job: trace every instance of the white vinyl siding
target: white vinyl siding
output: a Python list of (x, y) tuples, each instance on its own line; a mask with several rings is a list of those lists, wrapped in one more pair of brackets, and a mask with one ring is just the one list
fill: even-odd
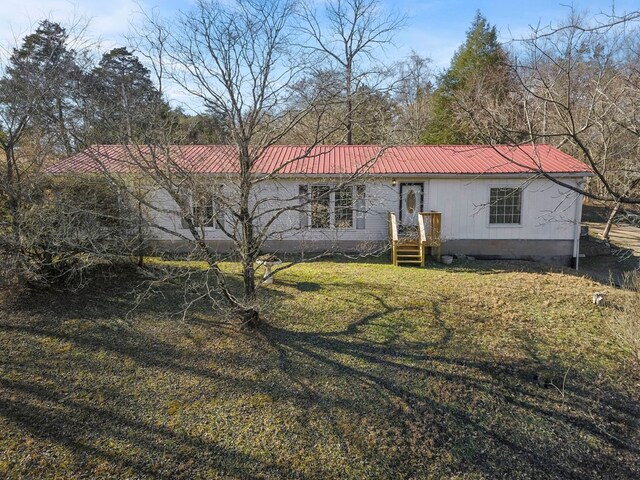
[[(529, 180), (521, 178), (470, 178), (414, 177), (401, 180), (409, 182), (426, 182), (424, 209), (442, 212), (443, 240), (468, 239), (573, 239), (575, 228), (575, 210), (576, 194), (546, 179)], [(256, 198), (270, 198), (279, 199), (264, 205), (264, 209), (291, 206), (291, 211), (284, 214), (272, 225), (273, 231), (278, 232), (275, 239), (294, 240), (302, 242), (331, 240), (368, 241), (384, 241), (388, 240), (387, 211), (398, 213), (399, 205), (399, 185), (393, 186), (391, 178), (372, 176), (353, 186), (353, 226), (349, 228), (310, 228), (311, 218), (310, 205), (306, 204), (311, 185), (335, 185), (336, 181), (330, 178), (283, 178), (263, 183), (255, 194)], [(490, 224), (489, 196), (491, 187), (521, 188), (521, 224), (502, 224), (499, 229)], [(160, 207), (177, 213), (155, 213), (156, 221), (165, 228), (189, 236), (188, 230), (181, 228), (179, 212), (170, 196), (166, 192), (158, 191), (156, 201)], [(207, 239), (223, 241), (227, 238), (219, 228), (207, 229)], [(176, 238), (166, 232), (154, 230), (157, 239), (172, 240)], [(578, 178), (564, 178), (563, 182), (575, 185)], [(225, 193), (232, 192), (234, 187), (225, 185)], [(334, 214), (331, 210), (330, 217), (333, 223)]]
[[(443, 240), (454, 239), (573, 239), (574, 223), (574, 205), (578, 198), (577, 194), (546, 179), (527, 180), (518, 178), (506, 180), (491, 178), (432, 178), (429, 183), (428, 196), (425, 202), (429, 210), (442, 212), (442, 232)], [(498, 228), (490, 223), (489, 190), (494, 186), (517, 188), (521, 188), (521, 224), (503, 224)], [(566, 178), (562, 181), (574, 185), (577, 179)]]

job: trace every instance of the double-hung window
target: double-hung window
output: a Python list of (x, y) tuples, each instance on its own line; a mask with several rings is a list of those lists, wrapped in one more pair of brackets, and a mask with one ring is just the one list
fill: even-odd
[(331, 206), (331, 187), (322, 185), (312, 185), (310, 189), (311, 193), (310, 202), (311, 224), (311, 228), (330, 228)]
[(214, 196), (212, 191), (204, 191), (197, 193), (199, 194), (192, 199), (192, 213), (196, 225), (203, 227), (215, 227), (216, 214), (214, 206), (215, 202)]
[(490, 189), (490, 198), (489, 221), (489, 225), (506, 225), (521, 224), (522, 196), (522, 189), (517, 187), (497, 187)]
[(334, 223), (336, 228), (353, 228), (354, 218), (353, 186), (344, 186), (335, 190), (335, 216)]

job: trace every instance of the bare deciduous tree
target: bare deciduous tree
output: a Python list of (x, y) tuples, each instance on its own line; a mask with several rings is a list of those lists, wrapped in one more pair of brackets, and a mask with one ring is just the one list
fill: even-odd
[[(317, 103), (315, 97), (300, 107), (294, 103), (300, 92), (292, 87), (310, 71), (293, 39), (294, 3), (288, 0), (254, 0), (221, 3), (200, 1), (194, 10), (182, 14), (175, 24), (165, 24), (149, 14), (146, 18), (147, 25), (141, 30), (155, 33), (142, 39), (137, 45), (148, 48), (145, 57), (155, 59), (154, 71), (164, 73), (163, 85), (178, 88), (222, 119), (229, 142), (218, 149), (219, 158), (185, 157), (183, 148), (172, 144), (172, 125), (161, 120), (153, 127), (153, 140), (144, 145), (121, 145), (118, 156), (119, 172), (114, 172), (100, 151), (88, 152), (115, 183), (125, 188), (129, 185), (127, 171), (146, 178), (151, 188), (137, 199), (149, 210), (149, 222), (152, 227), (185, 243), (194, 254), (208, 265), (207, 280), (201, 284), (200, 297), (225, 304), (247, 326), (256, 326), (260, 320), (256, 278), (257, 260), (269, 240), (285, 238), (289, 231), (303, 230), (298, 217), (311, 209), (314, 193), (275, 188), (280, 174), (292, 163), (311, 156), (314, 146), (324, 141), (327, 133), (316, 127), (310, 142), (276, 168), (264, 173), (259, 167), (265, 153), (284, 138), (308, 116)], [(384, 149), (380, 148), (354, 172), (332, 179), (332, 185), (319, 192), (326, 199), (365, 174)], [(199, 175), (197, 165), (212, 160), (223, 162), (227, 167), (223, 175)], [(231, 246), (229, 254), (221, 253), (207, 236), (209, 227), (222, 232)], [(236, 276), (224, 271), (220, 262), (224, 257), (238, 260), (241, 267), (241, 288), (235, 288)], [(181, 224), (172, 226), (157, 220), (168, 214), (181, 219)], [(158, 201), (158, 195), (164, 196), (166, 201)]]
[(394, 98), (400, 108), (401, 112), (396, 121), (397, 125), (395, 127), (398, 143), (418, 144), (430, 118), (431, 108), (431, 98), (434, 78), (431, 68), (431, 60), (412, 51), (410, 56), (398, 65), (398, 76), (394, 90)]
[(344, 93), (345, 108), (344, 113), (344, 124), (347, 144), (353, 144), (354, 114), (357, 109), (356, 93), (360, 87), (368, 83), (367, 87), (376, 89), (380, 85), (381, 77), (385, 79), (388, 73), (375, 57), (376, 50), (385, 47), (392, 42), (393, 36), (404, 23), (404, 17), (392, 13), (384, 12), (381, 3), (377, 0), (333, 0), (325, 3), (324, 15), (319, 14), (310, 4), (304, 4), (300, 14), (301, 22), (299, 28), (306, 38), (304, 47), (318, 54), (342, 75), (343, 83), (340, 88)]
[[(612, 212), (605, 233), (607, 237), (614, 217), (621, 205), (640, 205), (640, 125), (637, 113), (640, 100), (640, 13), (636, 12), (621, 16), (603, 15), (590, 22), (573, 11), (564, 24), (556, 27), (535, 28), (529, 38), (515, 42), (511, 69), (519, 84), (510, 93), (511, 107), (498, 108), (480, 97), (481, 114), (490, 122), (479, 121), (480, 116), (471, 109), (466, 109), (477, 130), (487, 139), (492, 139), (494, 129), (513, 143), (551, 144), (581, 159), (594, 170), (595, 176), (586, 187), (568, 187), (588, 197), (612, 205)], [(540, 174), (558, 183), (563, 181), (540, 172)]]

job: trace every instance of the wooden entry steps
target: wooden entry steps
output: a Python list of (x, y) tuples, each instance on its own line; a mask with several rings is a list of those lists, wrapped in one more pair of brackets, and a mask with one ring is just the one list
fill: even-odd
[(423, 267), (425, 261), (424, 250), (417, 241), (399, 241), (394, 250), (394, 265), (405, 264), (419, 264)]
[(405, 264), (412, 264), (424, 266), (426, 261), (426, 248), (430, 247), (432, 252), (438, 257), (440, 257), (441, 238), (441, 214), (438, 212), (420, 212), (418, 220), (418, 228), (416, 234), (410, 237), (400, 237), (398, 233), (398, 225), (395, 213), (389, 211), (388, 218), (389, 237), (392, 253), (392, 262), (394, 266)]

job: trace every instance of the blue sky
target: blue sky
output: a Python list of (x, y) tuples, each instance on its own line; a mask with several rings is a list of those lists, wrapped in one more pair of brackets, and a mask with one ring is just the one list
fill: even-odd
[[(465, 33), (477, 9), (481, 10), (489, 22), (497, 26), (503, 41), (526, 34), (530, 25), (554, 23), (567, 16), (569, 0), (544, 0), (530, 1), (508, 0), (479, 1), (445, 0), (382, 0), (385, 6), (408, 16), (407, 27), (397, 35), (395, 46), (387, 51), (388, 60), (406, 56), (412, 49), (422, 55), (432, 58), (436, 69), (446, 68), (453, 53), (464, 39)], [(93, 38), (100, 39), (105, 49), (122, 43), (122, 37), (128, 30), (130, 21), (141, 8), (158, 7), (162, 13), (168, 15), (181, 9), (188, 9), (195, 0), (2, 0), (3, 14), (0, 18), (0, 44), (5, 45), (12, 43), (14, 37), (23, 37), (43, 16), (66, 23), (78, 18), (90, 19), (89, 31)], [(611, 11), (611, 1), (575, 0), (573, 4), (577, 9), (587, 10), (592, 14)], [(617, 14), (640, 8), (638, 1), (617, 0), (615, 4)], [(324, 0), (313, 0), (320, 4)]]
[[(555, 23), (565, 18), (569, 11), (568, 5), (572, 4), (577, 10), (587, 10), (591, 16), (603, 12), (611, 13), (611, 1), (602, 1), (538, 0), (534, 1), (522, 0), (465, 1), (461, 0), (385, 0), (385, 4), (404, 12), (409, 16), (406, 29), (398, 35), (396, 42), (398, 49), (393, 53), (402, 56), (407, 54), (413, 48), (416, 52), (433, 59), (435, 68), (446, 68), (454, 52), (464, 40), (466, 31), (475, 15), (475, 11), (479, 9), (492, 25), (496, 25), (502, 42), (528, 35), (531, 25)], [(615, 2), (616, 14), (640, 9), (640, 3), (636, 1), (618, 1)]]

